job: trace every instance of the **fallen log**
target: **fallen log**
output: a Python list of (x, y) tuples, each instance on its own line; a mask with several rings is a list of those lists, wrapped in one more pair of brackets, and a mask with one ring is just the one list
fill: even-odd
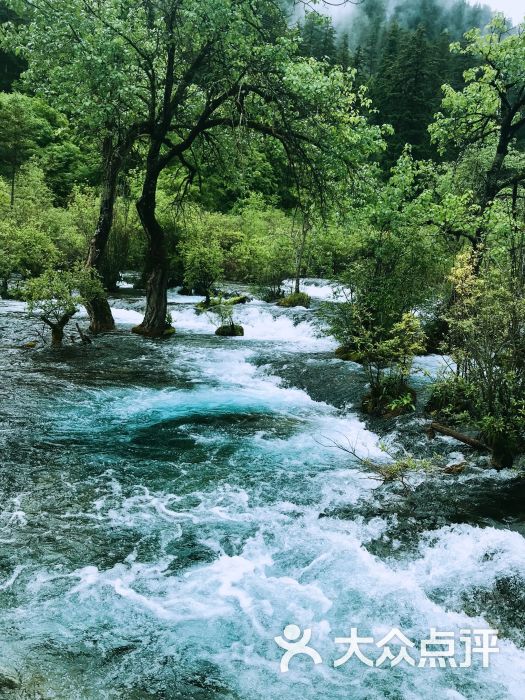
[(479, 451), (493, 452), (491, 448), (476, 438), (462, 434), (453, 429), (435, 422), (432, 422), (428, 427), (426, 431), (430, 439), (434, 438), (436, 433), (439, 433), (453, 438)]

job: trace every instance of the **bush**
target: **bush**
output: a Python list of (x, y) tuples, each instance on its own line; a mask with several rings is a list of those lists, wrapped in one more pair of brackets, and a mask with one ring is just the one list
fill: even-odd
[(301, 306), (306, 308), (310, 308), (311, 299), (306, 293), (300, 292), (298, 293), (293, 293), (277, 301), (277, 306), (288, 308), (296, 307)]
[(367, 375), (370, 385), (370, 391), (363, 401), (363, 409), (368, 413), (375, 415), (396, 415), (413, 409), (415, 401), (415, 392), (407, 384), (411, 372), (414, 356), (423, 352), (425, 347), (425, 337), (418, 319), (412, 314), (404, 314), (399, 322), (394, 324), (389, 331), (375, 325), (370, 314), (357, 304), (353, 304), (352, 312), (347, 318), (348, 324), (345, 330), (347, 345), (337, 350), (338, 357), (361, 363)]

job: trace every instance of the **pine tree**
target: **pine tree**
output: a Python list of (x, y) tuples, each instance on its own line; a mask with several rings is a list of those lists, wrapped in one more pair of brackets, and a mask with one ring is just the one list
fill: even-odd
[(301, 51), (302, 55), (311, 57), (321, 60), (327, 60), (331, 63), (336, 63), (336, 51), (335, 30), (331, 18), (314, 11), (306, 13), (303, 23), (299, 25), (301, 37)]
[(336, 61), (345, 71), (351, 66), (352, 60), (349, 47), (349, 35), (345, 32), (340, 37), (337, 49), (336, 57)]

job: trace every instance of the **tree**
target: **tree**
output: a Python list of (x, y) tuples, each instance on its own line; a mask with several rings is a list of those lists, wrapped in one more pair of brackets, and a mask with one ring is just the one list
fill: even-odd
[(389, 140), (389, 148), (385, 156), (388, 166), (394, 164), (401, 154), (406, 144), (410, 144), (415, 157), (423, 159), (433, 156), (435, 152), (430, 143), (428, 127), (439, 104), (439, 88), (446, 77), (439, 52), (442, 47), (439, 43), (429, 41), (422, 25), (415, 31), (403, 30), (394, 20), (389, 27), (386, 37), (381, 61), (378, 70), (371, 83), (371, 95), (374, 106), (378, 109), (378, 118), (392, 125), (394, 133)]
[(334, 63), (336, 59), (336, 51), (335, 30), (331, 18), (315, 11), (307, 11), (305, 16), (303, 22), (299, 24), (299, 29), (301, 36), (301, 45), (300, 50), (302, 55)]
[(28, 303), (28, 309), (31, 313), (36, 311), (42, 320), (51, 330), (52, 339), (51, 343), (53, 347), (61, 347), (63, 340), (65, 326), (77, 312), (80, 304), (84, 303), (86, 298), (92, 298), (99, 294), (103, 294), (103, 289), (98, 278), (94, 272), (81, 266), (77, 267), (70, 271), (47, 270), (40, 276), (32, 279), (27, 282), (24, 288), (23, 294)]
[(17, 93), (0, 93), (0, 162), (8, 172), (11, 185), (10, 202), (14, 207), (16, 178), (21, 166), (33, 156), (39, 147), (49, 142), (52, 137), (52, 127), (45, 115), (45, 106), (39, 101)]
[[(108, 0), (103, 5), (95, 0), (55, 0), (51, 3), (46, 0), (8, 0), (7, 5), (23, 13), (26, 24), (11, 29), (8, 45), (29, 60), (29, 66), (24, 76), (24, 83), (69, 117), (82, 143), (99, 154), (100, 192), (99, 212), (86, 259), (86, 266), (100, 269), (112, 226), (119, 176), (133, 147), (144, 128), (141, 117), (148, 108), (144, 103), (146, 93), (143, 81), (154, 81), (152, 64), (143, 65), (142, 50), (135, 51), (145, 40), (149, 24), (148, 13), (141, 3), (123, 0)], [(105, 296), (98, 295), (91, 300), (85, 299), (93, 332), (114, 329), (114, 321)]]
[(433, 140), (439, 144), (442, 152), (451, 145), (459, 149), (461, 158), (470, 159), (473, 153), (482, 152), (488, 156), (477, 187), (476, 197), (479, 207), (479, 223), (473, 234), (464, 233), (479, 254), (476, 259), (481, 263), (482, 255), (482, 245), (487, 234), (490, 210), (494, 200), (515, 188), (522, 188), (525, 181), (525, 159), (519, 143), (525, 133), (525, 24), (521, 31), (513, 32), (511, 24), (499, 14), (489, 25), (485, 34), (476, 29), (468, 33), (466, 46), (454, 45), (453, 50), (461, 54), (474, 57), (480, 64), (465, 73), (466, 87), (462, 90), (456, 90), (448, 85), (444, 86), (443, 111), (438, 114), (430, 129)]
[[(525, 446), (525, 278), (524, 274), (525, 250), (522, 242), (517, 251), (497, 256), (492, 252), (490, 264), (486, 253), (481, 265), (476, 264), (470, 251), (465, 250), (458, 257), (451, 274), (451, 279), (455, 292), (453, 303), (446, 312), (449, 329), (445, 348), (456, 364), (456, 371), (448, 373), (435, 388), (429, 406), (432, 410), (445, 413), (448, 419), (457, 422), (467, 422), (477, 427), (484, 442), (494, 450), (494, 460), (501, 466), (511, 466), (514, 455)], [(516, 254), (522, 262), (517, 269), (514, 265)]]
[[(360, 109), (366, 102), (362, 93), (352, 92), (352, 75), (335, 68), (327, 72), (325, 64), (299, 58), (283, 14), (273, 2), (263, 3), (256, 8), (244, 0), (233, 5), (225, 0), (217, 0), (205, 8), (182, 4), (183, 11), (192, 7), (190, 21), (181, 9), (159, 9), (155, 25), (159, 33), (155, 42), (155, 59), (159, 67), (157, 88), (150, 92), (149, 102), (152, 106), (147, 138), (146, 171), (137, 207), (148, 241), (148, 262), (147, 305), (144, 321), (133, 331), (145, 335), (161, 335), (165, 332), (167, 268), (166, 237), (156, 215), (157, 186), (161, 172), (176, 159), (187, 169), (190, 183), (199, 169), (201, 148), (210, 142), (220, 149), (221, 134), (232, 129), (255, 131), (280, 144), (291, 165), (298, 198), (308, 189), (323, 207), (332, 183), (354, 171), (367, 156), (381, 146), (381, 130), (368, 124)], [(195, 20), (202, 12), (201, 33), (195, 35)], [(173, 37), (176, 29), (179, 40), (174, 44)]]
[(205, 303), (209, 304), (213, 286), (223, 275), (224, 255), (220, 243), (221, 221), (224, 217), (220, 214), (207, 214), (194, 208), (185, 218), (184, 232), (180, 246), (180, 250), (184, 266), (184, 285), (199, 294), (205, 294)]
[(349, 37), (348, 33), (344, 32), (341, 36), (338, 43), (337, 47), (336, 62), (345, 70), (351, 67), (352, 63), (352, 59), (350, 51), (349, 42)]
[[(25, 68), (25, 62), (13, 52), (2, 48), (0, 51), (0, 92), (9, 92), (13, 89), (13, 85)], [(0, 5), (0, 31), (3, 24), (9, 22), (17, 24), (22, 20), (17, 14), (5, 6), (5, 2)]]

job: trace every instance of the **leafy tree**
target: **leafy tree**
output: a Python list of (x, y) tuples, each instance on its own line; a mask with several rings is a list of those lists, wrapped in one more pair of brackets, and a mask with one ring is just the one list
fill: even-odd
[[(525, 446), (525, 339), (525, 280), (521, 268), (518, 275), (509, 258), (487, 264), (486, 256), (480, 270), (468, 250), (459, 255), (451, 275), (455, 293), (454, 301), (447, 313), (449, 332), (446, 348), (456, 363), (457, 370), (445, 377), (445, 381), (437, 386), (430, 403), (430, 408), (447, 414), (449, 419), (477, 424), (482, 437), (494, 450), (495, 461), (501, 466), (510, 466), (517, 451)], [(523, 265), (525, 253), (522, 245), (519, 254)]]
[(370, 183), (371, 190), (366, 206), (360, 206), (348, 216), (349, 258), (346, 269), (340, 278), (348, 300), (337, 305), (333, 319), (333, 331), (344, 345), (346, 328), (354, 338), (352, 309), (356, 302), (365, 312), (362, 317), (367, 317), (374, 333), (385, 336), (403, 315), (420, 308), (440, 293), (444, 276), (449, 268), (450, 254), (445, 240), (438, 234), (451, 224), (452, 211), (458, 216), (454, 207), (464, 211), (454, 198), (443, 201), (436, 186), (438, 178), (435, 168), (429, 164), (415, 161), (406, 152), (396, 165), (388, 182), (382, 185)]
[[(240, 2), (234, 9), (224, 0), (217, 0), (212, 15), (207, 5), (200, 46), (196, 41), (194, 12), (186, 34), (180, 21), (176, 24), (178, 36), (187, 36), (190, 45), (187, 51), (179, 39), (176, 50), (187, 52), (180, 58), (188, 72), (178, 84), (174, 75), (174, 46), (171, 38), (175, 29), (175, 16), (170, 12), (161, 12), (156, 25), (161, 33), (154, 45), (156, 60), (163, 60), (164, 84), (168, 88), (169, 99), (152, 93), (150, 102), (157, 104), (149, 128), (145, 178), (137, 207), (149, 242), (148, 263), (147, 305), (144, 321), (133, 332), (151, 335), (164, 332), (166, 311), (167, 257), (165, 233), (156, 216), (157, 186), (161, 172), (176, 159), (187, 169), (190, 181), (200, 169), (199, 145), (210, 139), (220, 145), (222, 132), (240, 128), (257, 132), (280, 144), (293, 168), (298, 198), (300, 189), (317, 193), (320, 206), (325, 204), (331, 183), (356, 168), (380, 143), (380, 129), (369, 126), (360, 112), (363, 96), (352, 93), (351, 76), (337, 69), (327, 72), (325, 66), (314, 61), (296, 59), (296, 48), (286, 27), (283, 15), (274, 3), (262, 4), (255, 13), (251, 3)], [(234, 70), (225, 70), (224, 56), (235, 57)], [(192, 115), (188, 124), (180, 121), (187, 110)], [(198, 90), (188, 90), (191, 81), (198, 81)], [(210, 15), (216, 24), (209, 24)], [(158, 49), (166, 46), (164, 54)]]
[(0, 280), (2, 280), (2, 294), (7, 297), (9, 290), (9, 280), (13, 277), (23, 279), (40, 274), (48, 267), (73, 265), (82, 257), (85, 248), (83, 238), (69, 210), (55, 206), (53, 194), (46, 184), (44, 172), (33, 163), (28, 163), (22, 167), (17, 179), (17, 195), (14, 206), (10, 206), (10, 185), (0, 179)]
[(222, 277), (224, 257), (219, 238), (222, 215), (218, 214), (205, 214), (194, 209), (186, 219), (186, 225), (180, 248), (184, 266), (184, 283), (188, 288), (205, 295), (206, 299), (206, 304), (210, 304), (210, 298), (213, 286)]
[(469, 159), (475, 152), (484, 151), (490, 155), (483, 171), (480, 175), (477, 196), (480, 212), (478, 225), (474, 233), (465, 235), (479, 252), (486, 236), (491, 206), (495, 199), (515, 188), (521, 188), (525, 180), (525, 160), (519, 142), (525, 133), (525, 32), (513, 32), (510, 23), (499, 14), (490, 24), (486, 33), (473, 29), (467, 36), (467, 45), (463, 48), (457, 44), (453, 47), (456, 52), (474, 57), (480, 62), (478, 66), (467, 71), (465, 75), (466, 87), (459, 91), (448, 85), (444, 87), (443, 111), (439, 113), (430, 129), (433, 138), (444, 152), (447, 146), (453, 145), (459, 149), (462, 157)]
[(42, 320), (51, 330), (51, 343), (53, 347), (61, 347), (63, 340), (65, 326), (77, 312), (80, 304), (84, 303), (86, 298), (91, 298), (99, 294), (103, 294), (103, 288), (93, 271), (77, 265), (73, 270), (67, 271), (47, 270), (40, 276), (29, 280), (25, 285), (23, 294), (28, 303), (28, 309), (31, 313), (36, 311)]
[[(25, 62), (17, 55), (12, 51), (0, 48), (0, 92), (10, 92), (26, 66)], [(9, 23), (19, 24), (21, 20), (20, 16), (15, 12), (9, 9), (3, 1), (0, 5), (0, 33), (2, 25)]]
[(17, 93), (0, 93), (0, 163), (9, 175), (11, 186), (10, 203), (14, 207), (16, 178), (21, 166), (35, 153), (39, 147), (51, 140), (52, 136), (52, 127), (47, 118), (45, 107), (41, 102)]
[[(139, 46), (143, 43), (149, 24), (147, 8), (135, 6), (139, 4), (122, 0), (109, 0), (102, 5), (96, 0), (55, 0), (51, 3), (46, 0), (7, 0), (7, 5), (23, 14), (25, 24), (10, 32), (8, 45), (29, 60), (29, 66), (24, 76), (24, 83), (69, 117), (84, 148), (98, 153), (101, 192), (97, 219), (88, 250), (86, 265), (97, 269), (101, 266), (113, 221), (119, 176), (134, 145), (142, 132), (145, 94), (142, 77), (154, 82), (152, 64), (144, 65)], [(93, 331), (112, 330), (114, 323), (108, 303), (101, 295), (86, 303)]]

